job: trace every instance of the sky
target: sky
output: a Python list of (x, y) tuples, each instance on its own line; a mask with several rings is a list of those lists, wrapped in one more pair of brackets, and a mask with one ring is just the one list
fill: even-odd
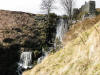
[[(2, 10), (6, 10), (17, 11), (21, 11), (26, 12), (33, 13), (37, 14), (36, 13), (38, 14), (40, 13), (44, 13), (40, 8), (41, 0), (0, 0), (0, 9)], [(64, 14), (63, 9), (60, 4), (60, 1), (58, 0), (56, 0), (55, 4), (56, 3), (55, 7), (56, 5), (56, 9), (52, 11), (60, 15), (63, 14)], [(79, 7), (77, 8), (81, 7), (81, 4), (82, 6), (85, 2), (86, 1), (90, 1), (88, 0), (75, 0), (76, 2), (75, 3), (75, 7)], [(100, 0), (95, 0), (96, 2), (96, 7), (99, 8), (100, 8)]]

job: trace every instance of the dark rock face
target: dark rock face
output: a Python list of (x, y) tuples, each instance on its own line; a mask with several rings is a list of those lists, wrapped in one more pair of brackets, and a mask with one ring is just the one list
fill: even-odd
[[(20, 52), (26, 50), (26, 51), (31, 50), (33, 53), (33, 59), (34, 61), (42, 55), (42, 48), (48, 45), (48, 46), (51, 45), (47, 42), (53, 39), (56, 32), (55, 27), (56, 29), (56, 23), (53, 23), (57, 20), (56, 19), (52, 19), (51, 22), (51, 24), (47, 24), (47, 20), (46, 17), (48, 16), (44, 15), (36, 15), (28, 13), (20, 12), (11, 11), (7, 11), (1, 10), (0, 13), (0, 44), (1, 42), (0, 51), (0, 75), (17, 75), (16, 68), (17, 70), (17, 62), (19, 61), (20, 57)], [(55, 16), (53, 16), (51, 17), (55, 18)]]
[(46, 39), (46, 43), (50, 46), (52, 46), (52, 43), (54, 43), (55, 39), (56, 32), (57, 22), (59, 19), (59, 17), (58, 16), (54, 14), (50, 14), (49, 22), (48, 27), (46, 30), (46, 35), (47, 33)]
[(18, 52), (20, 46), (18, 44), (14, 44), (8, 47), (6, 47), (0, 46), (0, 75), (17, 75), (16, 68), (17, 70), (17, 64), (16, 64), (19, 60), (19, 53), (18, 55), (19, 50)]

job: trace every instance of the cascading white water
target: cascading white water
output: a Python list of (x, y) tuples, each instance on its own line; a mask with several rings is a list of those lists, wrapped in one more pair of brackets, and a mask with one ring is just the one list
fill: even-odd
[(30, 68), (32, 68), (32, 52), (23, 52), (21, 55), (19, 65), (20, 66), (25, 69)]
[(32, 52), (22, 52), (20, 58), (20, 62), (19, 60), (17, 71), (19, 75), (23, 74), (22, 73), (22, 69), (25, 69), (32, 68)]
[[(22, 52), (20, 57), (20, 61), (19, 61), (17, 70), (18, 74), (18, 75), (22, 75), (23, 69), (33, 68), (32, 67), (32, 52)], [(66, 32), (67, 32), (68, 27), (67, 23), (64, 19), (60, 19), (56, 29), (56, 39), (58, 39), (61, 43), (63, 41), (63, 37), (65, 33)], [(48, 52), (43, 49), (42, 48), (42, 53), (43, 53), (41, 57), (39, 59), (38, 57), (37, 64), (41, 63), (42, 60), (48, 55), (50, 51), (54, 49), (53, 47), (49, 47), (48, 50)], [(55, 43), (54, 42), (54, 44), (55, 44)]]
[[(55, 39), (58, 39), (61, 43), (63, 41), (63, 37), (65, 33), (66, 31), (67, 33), (68, 25), (67, 21), (63, 20), (65, 19), (60, 19), (57, 26), (56, 31), (56, 35)], [(43, 53), (41, 57), (39, 58), (38, 59), (37, 64), (41, 63), (42, 60), (48, 55), (51, 50), (56, 49), (57, 44), (56, 43), (55, 41), (54, 45), (54, 49), (53, 47), (49, 47), (48, 50), (48, 52), (44, 51), (44, 49), (42, 49), (42, 53)]]
[(41, 57), (39, 59), (38, 57), (37, 64), (41, 63), (44, 58), (48, 55), (48, 52), (44, 51), (44, 49), (42, 49), (42, 53), (43, 53)]
[(64, 46), (62, 44), (64, 36), (68, 29), (68, 21), (61, 18), (60, 20), (59, 18), (58, 24), (56, 30), (56, 35), (54, 45), (54, 49), (56, 50), (60, 50), (58, 49)]
[(63, 38), (66, 31), (67, 33), (68, 28), (68, 24), (67, 21), (63, 20), (65, 19), (60, 19), (58, 25), (57, 24), (56, 35), (56, 39), (57, 39), (62, 42), (63, 40)]

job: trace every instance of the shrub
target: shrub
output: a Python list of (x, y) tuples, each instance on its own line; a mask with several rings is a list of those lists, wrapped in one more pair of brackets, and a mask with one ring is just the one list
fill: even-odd
[(3, 42), (7, 43), (11, 43), (15, 40), (14, 39), (10, 38), (5, 38), (3, 41)]
[(14, 28), (12, 29), (18, 32), (22, 32), (23, 31), (19, 28)]

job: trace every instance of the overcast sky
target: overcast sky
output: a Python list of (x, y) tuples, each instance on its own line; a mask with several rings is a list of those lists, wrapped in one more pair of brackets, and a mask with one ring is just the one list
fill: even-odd
[[(34, 13), (42, 13), (44, 12), (40, 10), (40, 8), (41, 0), (0, 0), (0, 9), (6, 10), (19, 11), (27, 12)], [(59, 0), (57, 0), (56, 4), (57, 3), (56, 5), (57, 9), (53, 11), (56, 12), (58, 14), (63, 14), (64, 13), (60, 5), (59, 4)], [(76, 7), (79, 7), (84, 4), (85, 1), (90, 1), (88, 0), (76, 0)], [(100, 0), (95, 0), (96, 2), (96, 7), (99, 8), (100, 8)]]

